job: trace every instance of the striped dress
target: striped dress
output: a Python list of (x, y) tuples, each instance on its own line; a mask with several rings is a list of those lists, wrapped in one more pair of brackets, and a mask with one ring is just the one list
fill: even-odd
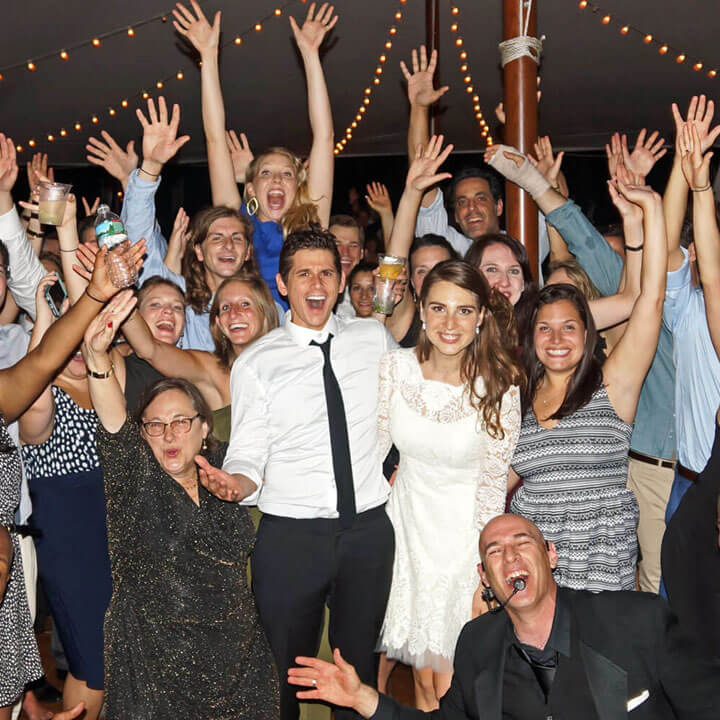
[(519, 439), (511, 465), (524, 481), (512, 501), (510, 511), (531, 519), (542, 531), (546, 539), (555, 543), (559, 558), (554, 576), (559, 586), (592, 591), (635, 589), (638, 507), (633, 493), (627, 489), (627, 459), (632, 426), (618, 417), (607, 395), (605, 387), (601, 385), (587, 404), (549, 429), (540, 426), (531, 407), (523, 420)]

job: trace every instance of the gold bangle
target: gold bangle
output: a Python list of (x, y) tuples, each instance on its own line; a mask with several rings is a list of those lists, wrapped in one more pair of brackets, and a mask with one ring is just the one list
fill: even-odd
[(91, 377), (95, 379), (106, 379), (110, 377), (114, 372), (114, 365), (111, 361), (111, 365), (108, 371), (102, 372), (98, 372), (94, 371), (87, 365), (87, 374)]

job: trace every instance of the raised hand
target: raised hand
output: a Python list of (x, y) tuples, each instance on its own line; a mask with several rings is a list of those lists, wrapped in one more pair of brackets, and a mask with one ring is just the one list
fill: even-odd
[[(56, 228), (63, 229), (70, 227), (75, 224), (76, 220), (77, 208), (76, 196), (72, 193), (68, 193), (62, 221)], [(37, 201), (33, 202), (19, 201), (19, 205), (25, 209), (29, 210), (34, 214), (39, 213), (39, 205)], [(34, 191), (33, 198), (37, 196), (37, 191)]]
[(609, 194), (613, 203), (624, 220), (642, 221), (643, 213), (640, 206), (630, 201), (618, 191), (617, 186), (618, 179), (622, 182), (626, 181), (617, 177), (607, 181)]
[(132, 290), (123, 290), (115, 296), (91, 322), (84, 335), (85, 350), (90, 358), (106, 354), (121, 324), (125, 321), (137, 304), (137, 299)]
[(360, 679), (353, 666), (343, 659), (339, 649), (334, 649), (333, 654), (334, 664), (315, 658), (299, 656), (295, 660), (299, 667), (289, 668), (288, 673), (288, 684), (311, 688), (311, 690), (297, 692), (298, 699), (305, 700), (320, 700), (343, 707), (353, 707), (362, 686)]
[(539, 137), (538, 142), (534, 144), (535, 153), (537, 160), (528, 154), (528, 159), (536, 168), (550, 183), (552, 187), (557, 189), (559, 182), (559, 177), (562, 161), (564, 156), (564, 152), (558, 153), (556, 157), (553, 154), (553, 148), (549, 136)]
[(90, 163), (102, 167), (113, 177), (120, 181), (122, 185), (126, 187), (130, 174), (138, 166), (138, 156), (134, 148), (134, 141), (132, 140), (127, 143), (125, 151), (121, 148), (109, 133), (104, 130), (100, 132), (104, 141), (89, 136), (86, 148), (88, 154), (86, 158)]
[(54, 172), (53, 168), (48, 168), (48, 158), (47, 154), (43, 154), (38, 152), (33, 155), (31, 160), (26, 163), (27, 175), (30, 192), (32, 194), (42, 181), (54, 182)]
[(662, 207), (662, 199), (660, 195), (653, 190), (650, 186), (644, 185), (630, 185), (626, 184), (619, 179), (616, 179), (615, 186), (619, 193), (630, 202), (635, 204), (641, 207), (643, 211), (648, 211), (656, 207)]
[(428, 108), (449, 90), (449, 86), (443, 86), (436, 90), (433, 86), (433, 78), (437, 64), (437, 50), (432, 51), (429, 64), (425, 45), (421, 45), (419, 53), (413, 48), (412, 55), (412, 64), (413, 72), (410, 73), (405, 63), (401, 61), (400, 66), (408, 86), (408, 97), (410, 104)]
[(171, 159), (190, 139), (190, 135), (185, 135), (178, 138), (177, 134), (180, 120), (180, 108), (178, 104), (173, 105), (172, 115), (169, 120), (165, 98), (161, 95), (158, 99), (158, 112), (152, 98), (148, 99), (149, 121), (140, 109), (135, 110), (143, 129), (143, 141), (142, 145), (143, 157), (143, 164), (140, 168), (148, 171), (152, 175), (158, 175), (163, 165)]
[(365, 199), (370, 207), (381, 215), (388, 213), (392, 213), (392, 206), (390, 197), (387, 188), (384, 184), (375, 181), (365, 186), (367, 192)]
[(415, 158), (409, 169), (406, 181), (406, 187), (422, 193), (433, 185), (441, 181), (452, 177), (450, 173), (437, 173), (438, 169), (447, 158), (454, 146), (450, 144), (442, 151), (444, 135), (431, 136), (426, 149), (419, 145), (416, 150)]
[(676, 103), (671, 106), (676, 129), (676, 152), (680, 155), (679, 140), (684, 122), (691, 122), (696, 123), (698, 135), (700, 142), (700, 152), (705, 153), (714, 143), (720, 134), (720, 124), (710, 130), (714, 114), (714, 104), (713, 100), (707, 101), (705, 95), (691, 97), (686, 117), (682, 118)]
[(0, 133), (0, 192), (11, 192), (17, 179), (19, 169), (17, 163), (15, 145), (11, 138), (5, 136), (4, 134)]
[(96, 197), (92, 205), (89, 205), (87, 200), (84, 196), (81, 198), (85, 213), (86, 218), (95, 214), (100, 203), (100, 197)]
[[(38, 284), (35, 294), (36, 308), (36, 318), (35, 322), (41, 337), (55, 321), (56, 317), (51, 310), (45, 298), (45, 289), (57, 283), (59, 278), (55, 272), (51, 272), (43, 277)], [(69, 304), (67, 298), (63, 303), (61, 310), (62, 314), (67, 310)]]
[(219, 46), (221, 11), (217, 11), (211, 26), (199, 5), (195, 0), (190, 0), (195, 15), (180, 3), (176, 3), (176, 9), (173, 9), (173, 25), (176, 31), (188, 40), (203, 57), (209, 54), (217, 54)]
[(197, 455), (194, 460), (198, 466), (198, 472), (200, 481), (207, 490), (220, 499), (227, 501), (237, 501), (242, 500), (245, 496), (244, 488), (241, 482), (228, 473), (211, 465), (205, 457)]
[(239, 140), (234, 130), (226, 131), (226, 141), (231, 157), (235, 180), (236, 183), (241, 184), (246, 182), (246, 175), (247, 169), (254, 158), (245, 134), (241, 132)]
[(182, 255), (189, 239), (191, 233), (188, 233), (189, 217), (182, 207), (180, 207), (176, 215), (172, 231), (168, 243), (176, 245), (180, 248), (180, 254)]
[(306, 54), (318, 51), (326, 35), (335, 25), (338, 19), (337, 15), (333, 16), (334, 6), (324, 2), (315, 16), (316, 3), (311, 3), (304, 23), (301, 29), (291, 15), (289, 19), (292, 30), (301, 53)]
[(650, 136), (646, 138), (647, 131), (644, 127), (639, 134), (633, 152), (629, 152), (627, 137), (624, 133), (621, 140), (623, 162), (626, 167), (637, 176), (640, 184), (644, 184), (645, 179), (658, 160), (665, 155), (667, 151), (663, 146), (665, 142), (664, 138), (659, 137), (658, 131), (654, 131)]
[(616, 175), (617, 166), (623, 163), (622, 146), (619, 132), (615, 132), (611, 137), (611, 143), (605, 145), (605, 150), (608, 163), (608, 173), (610, 178), (614, 178)]
[(699, 192), (710, 189), (710, 162), (714, 152), (708, 152), (703, 155), (702, 146), (696, 122), (688, 122), (683, 125), (679, 143), (680, 147), (683, 174), (692, 192)]
[[(112, 283), (108, 276), (106, 264), (107, 248), (103, 247), (99, 250), (88, 244), (80, 244), (77, 249), (76, 257), (80, 264), (73, 265), (74, 271), (89, 282), (87, 291), (90, 296), (98, 300), (106, 301), (118, 293), (118, 289)], [(130, 247), (130, 257), (138, 271), (142, 267), (146, 241), (142, 238)]]

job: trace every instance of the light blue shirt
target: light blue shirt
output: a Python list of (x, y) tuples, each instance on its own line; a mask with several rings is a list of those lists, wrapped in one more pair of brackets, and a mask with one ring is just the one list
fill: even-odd
[[(675, 457), (676, 443), (674, 414), (675, 370), (673, 362), (673, 339), (670, 330), (663, 324), (661, 328), (656, 352), (641, 390), (630, 446), (636, 452), (659, 458), (671, 459)], [(582, 211), (571, 199), (547, 215), (547, 221), (558, 230), (570, 250), (603, 296), (615, 294), (622, 274), (623, 260), (608, 244), (603, 237), (584, 215)]]
[(720, 364), (709, 333), (703, 292), (701, 287), (693, 287), (688, 252), (681, 247), (685, 260), (678, 270), (667, 273), (666, 295), (663, 311), (663, 321), (672, 333), (674, 344), (674, 359), (676, 370), (675, 398), (678, 456), (681, 464), (696, 472), (703, 470), (711, 454), (716, 428), (716, 415), (720, 401)]

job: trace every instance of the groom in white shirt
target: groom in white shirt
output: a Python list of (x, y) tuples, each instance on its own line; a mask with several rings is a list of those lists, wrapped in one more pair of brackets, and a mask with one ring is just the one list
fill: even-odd
[[(232, 426), (230, 441), (222, 472), (199, 460), (201, 481), (221, 498), (257, 505), (263, 513), (252, 558), (253, 588), (260, 616), (274, 655), (281, 683), (281, 720), (298, 720), (298, 706), (294, 691), (284, 680), (296, 656), (317, 654), (325, 602), (331, 608), (329, 634), (331, 647), (340, 646), (365, 683), (376, 683), (375, 646), (383, 620), (392, 574), (395, 535), (384, 508), (389, 492), (377, 443), (378, 366), (382, 355), (397, 345), (382, 324), (372, 319), (341, 320), (331, 313), (343, 285), (340, 257), (332, 234), (316, 227), (289, 235), (281, 250), (277, 283), (290, 305), (285, 324), (254, 343), (235, 361), (231, 374)], [(352, 712), (338, 708), (336, 719), (358, 717)]]

